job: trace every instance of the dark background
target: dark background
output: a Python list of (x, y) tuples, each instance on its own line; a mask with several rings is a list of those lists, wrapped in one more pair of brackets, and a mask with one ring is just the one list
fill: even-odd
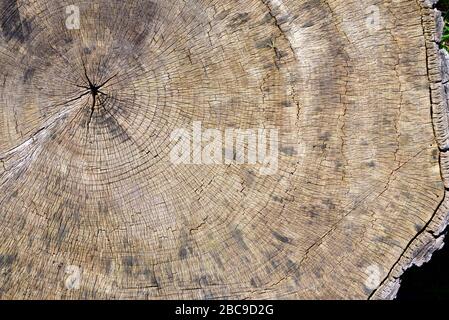
[[(402, 277), (401, 275), (401, 285), (397, 299), (402, 300), (449, 300), (449, 244), (446, 244), (443, 249), (434, 253), (430, 262), (426, 263), (421, 267), (414, 266), (406, 271)], [(446, 242), (449, 241), (449, 235), (446, 235)]]

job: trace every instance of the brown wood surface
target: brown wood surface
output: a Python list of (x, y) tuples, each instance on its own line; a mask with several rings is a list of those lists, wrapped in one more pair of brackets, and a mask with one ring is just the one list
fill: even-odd
[[(0, 299), (19, 298), (206, 299), (235, 298), (341, 299), (394, 298), (403, 271), (413, 263), (422, 264), (443, 243), (442, 233), (447, 223), (449, 182), (446, 55), (437, 48), (443, 22), (430, 0), (353, 0), (88, 0), (0, 0)], [(171, 131), (190, 127), (197, 120), (206, 128), (279, 128), (279, 168), (274, 175), (262, 175), (251, 165), (175, 165), (169, 161)], [(80, 10), (80, 29), (66, 28), (67, 5), (77, 5)], [(98, 85), (107, 81), (95, 96), (86, 78)]]

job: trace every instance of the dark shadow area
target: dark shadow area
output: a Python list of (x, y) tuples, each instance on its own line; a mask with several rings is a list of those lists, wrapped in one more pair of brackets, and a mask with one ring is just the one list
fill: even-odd
[(436, 8), (441, 11), (445, 12), (449, 10), (449, 0), (441, 0), (436, 4)]
[[(446, 244), (442, 250), (435, 252), (430, 262), (426, 263), (421, 267), (414, 266), (406, 271), (401, 278), (401, 285), (397, 299), (400, 300), (449, 300), (449, 244)], [(449, 240), (447, 234), (446, 243)]]

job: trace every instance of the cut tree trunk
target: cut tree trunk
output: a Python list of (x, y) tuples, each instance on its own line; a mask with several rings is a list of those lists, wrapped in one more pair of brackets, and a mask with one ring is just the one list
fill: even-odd
[[(400, 276), (411, 264), (423, 264), (443, 243), (442, 233), (448, 221), (449, 143), (447, 104), (447, 54), (439, 49), (442, 25), (441, 14), (433, 8), (435, 1), (409, 0), (384, 1), (334, 0), (127, 0), (0, 0), (0, 298), (218, 299), (225, 298), (378, 299), (393, 298), (399, 286)], [(183, 127), (188, 134), (199, 124), (204, 131), (215, 128), (221, 133), (230, 128), (279, 133), (277, 169), (267, 175), (261, 163), (238, 163), (236, 155), (215, 164), (172, 162), (171, 155), (177, 144), (172, 134)], [(254, 151), (248, 142), (246, 152)]]

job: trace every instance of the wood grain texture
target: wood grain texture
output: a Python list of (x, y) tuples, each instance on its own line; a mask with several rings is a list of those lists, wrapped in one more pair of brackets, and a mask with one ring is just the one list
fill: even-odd
[[(395, 297), (403, 271), (412, 264), (422, 264), (443, 244), (443, 230), (448, 223), (449, 139), (447, 104), (449, 56), (438, 48), (443, 23), (431, 0), (362, 1), (350, 0), (88, 0), (0, 0), (0, 299), (225, 299), (382, 299)], [(190, 128), (196, 120), (206, 128), (279, 128), (279, 162), (276, 174), (263, 175), (252, 165), (174, 165), (168, 157), (173, 145), (169, 135), (178, 128)], [(80, 29), (68, 29), (66, 7), (73, 4), (80, 8)], [(73, 269), (79, 270), (79, 287), (68, 286)], [(100, 87), (101, 92), (93, 96), (88, 81)], [(378, 271), (373, 286), (373, 270)]]

